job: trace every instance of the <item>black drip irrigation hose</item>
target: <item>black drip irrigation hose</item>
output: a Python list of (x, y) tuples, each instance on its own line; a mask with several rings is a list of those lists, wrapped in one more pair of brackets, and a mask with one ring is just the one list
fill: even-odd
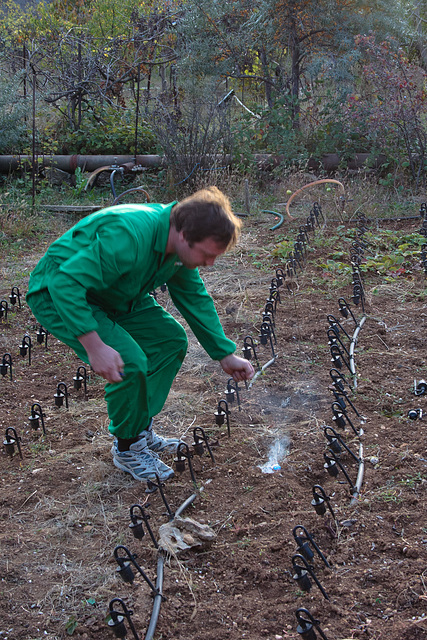
[(153, 638), (156, 628), (159, 616), (161, 604), (164, 598), (162, 592), (163, 588), (164, 566), (165, 560), (165, 556), (163, 552), (158, 553), (157, 566), (156, 588), (157, 592), (153, 599), (153, 606), (148, 628), (145, 636), (145, 640), (150, 640)]
[[(165, 563), (166, 555), (164, 551), (160, 550), (158, 554), (157, 564), (156, 593), (153, 599), (153, 606), (148, 628), (144, 638), (144, 640), (152, 640), (155, 632), (159, 616), (161, 604), (164, 599), (163, 592), (164, 565)], [(179, 516), (184, 510), (194, 502), (198, 494), (194, 493), (179, 506), (175, 512), (175, 516)]]

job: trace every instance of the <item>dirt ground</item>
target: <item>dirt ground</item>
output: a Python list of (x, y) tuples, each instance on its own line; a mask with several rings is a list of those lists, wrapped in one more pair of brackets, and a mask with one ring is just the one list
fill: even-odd
[[(371, 274), (365, 278), (365, 312), (351, 301), (353, 286), (346, 275), (337, 286), (327, 287), (321, 265), (323, 248), (310, 246), (306, 266), (279, 288), (280, 298), (274, 317), (274, 360), (248, 388), (239, 386), (240, 405), (229, 402), (230, 433), (214, 420), (218, 402), (225, 400), (227, 378), (216, 362), (212, 363), (191, 334), (188, 357), (155, 424), (161, 434), (180, 435), (192, 450), (193, 428), (202, 427), (212, 445), (214, 463), (207, 454), (191, 457), (197, 484), (195, 501), (181, 514), (211, 527), (217, 536), (209, 548), (189, 550), (167, 560), (164, 570), (163, 601), (154, 640), (277, 640), (298, 639), (296, 611), (303, 607), (317, 620), (326, 639), (420, 640), (427, 637), (426, 485), (427, 465), (425, 422), (426, 396), (414, 394), (414, 382), (427, 378), (425, 358), (426, 276), (419, 263), (390, 281)], [(14, 428), (21, 439), (22, 456), (0, 453), (1, 482), (0, 639), (9, 640), (63, 639), (98, 640), (114, 636), (105, 623), (110, 600), (120, 597), (133, 612), (132, 621), (141, 639), (147, 631), (153, 601), (148, 586), (138, 572), (132, 585), (119, 580), (113, 552), (117, 545), (125, 545), (152, 581), (156, 580), (157, 553), (148, 535), (137, 541), (129, 530), (131, 505), (144, 505), (154, 534), (169, 520), (159, 490), (147, 495), (144, 486), (112, 466), (102, 381), (88, 372), (87, 397), (72, 384), (81, 360), (51, 336), (41, 345), (36, 340), (37, 325), (23, 299), (2, 321), (1, 354), (11, 353), (14, 369), (0, 379), (0, 426), (4, 440), (7, 429)], [(276, 268), (285, 265), (269, 254), (284, 229), (271, 230), (272, 216), (258, 214), (245, 219), (242, 243), (203, 274), (227, 333), (242, 349), (244, 336), (253, 337), (261, 367), (273, 359), (271, 344), (258, 344), (262, 316)], [(333, 421), (334, 384), (329, 371), (333, 366), (327, 341), (328, 315), (333, 315), (350, 336), (358, 332), (355, 350), (356, 377), (343, 365), (347, 420), (343, 429)], [(38, 246), (10, 265), (3, 254), (1, 297), (8, 301), (12, 285), (24, 296), (29, 273), (43, 250)], [(311, 590), (295, 580), (295, 564), (305, 569), (292, 530), (302, 535), (308, 532), (327, 561), (328, 567), (317, 552), (309, 563)], [(187, 467), (163, 487), (170, 510), (175, 511), (195, 490)], [(338, 456), (339, 476), (330, 476), (324, 466), (328, 446), (324, 426), (332, 427), (346, 446)], [(419, 220), (380, 222), (398, 235), (418, 230)], [(321, 487), (331, 509), (319, 516), (312, 505), (314, 485)], [(33, 403), (42, 407), (46, 433), (29, 425)], [(66, 383), (70, 407), (56, 407), (54, 397), (58, 383)], [(280, 468), (271, 473), (262, 472), (272, 450), (281, 453)], [(326, 239), (338, 224), (332, 209), (325, 225), (315, 231)], [(344, 319), (337, 308), (340, 295), (348, 301), (356, 319)], [(24, 335), (32, 338), (31, 357), (18, 355)], [(365, 466), (360, 491), (351, 498), (362, 459)], [(172, 311), (167, 292), (158, 292), (159, 301)], [(351, 342), (340, 329), (339, 338), (348, 350)], [(410, 409), (416, 410), (417, 419), (408, 419)], [(355, 216), (345, 222), (354, 228)], [(301, 221), (292, 222), (295, 234)]]

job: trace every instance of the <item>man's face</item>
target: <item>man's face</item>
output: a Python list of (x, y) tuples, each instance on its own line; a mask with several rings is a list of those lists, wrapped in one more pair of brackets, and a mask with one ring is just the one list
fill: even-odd
[(226, 248), (218, 244), (213, 238), (209, 237), (200, 242), (195, 242), (190, 246), (189, 242), (185, 239), (183, 232), (179, 232), (177, 247), (175, 247), (177, 254), (184, 266), (190, 269), (194, 269), (200, 266), (210, 266), (214, 264), (216, 258), (225, 252)]

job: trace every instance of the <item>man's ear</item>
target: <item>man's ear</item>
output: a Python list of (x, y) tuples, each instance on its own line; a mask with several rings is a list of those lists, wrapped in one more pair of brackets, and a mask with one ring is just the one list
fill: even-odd
[(182, 229), (179, 233), (179, 237), (181, 241), (184, 241), (189, 244), (187, 245), (191, 248), (193, 247), (194, 243), (189, 241), (188, 240), (184, 229)]

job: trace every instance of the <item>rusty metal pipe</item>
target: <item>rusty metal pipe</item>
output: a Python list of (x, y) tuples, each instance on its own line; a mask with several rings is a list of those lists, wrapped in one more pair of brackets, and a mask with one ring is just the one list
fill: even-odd
[[(131, 155), (39, 155), (38, 160), (42, 166), (53, 167), (73, 174), (78, 166), (83, 170), (91, 172), (102, 166), (118, 164), (135, 163), (135, 156)], [(31, 155), (0, 155), (0, 174), (7, 174), (20, 169), (27, 164), (31, 167)], [(324, 154), (320, 160), (310, 159), (308, 163), (308, 169), (317, 171), (320, 167), (327, 171), (335, 171), (339, 168), (341, 159), (338, 154)], [(261, 170), (269, 170), (278, 166), (284, 161), (284, 156), (266, 153), (264, 154), (254, 154), (254, 161)], [(157, 155), (137, 155), (135, 164), (150, 168), (168, 165), (164, 157)], [(363, 171), (366, 167), (365, 163), (370, 154), (356, 154), (347, 163), (347, 169), (359, 169)], [(232, 155), (219, 155), (216, 159), (227, 165), (232, 163)], [(386, 161), (386, 157), (380, 154), (375, 160), (373, 167), (378, 168)], [(202, 166), (211, 164), (213, 158), (208, 156), (201, 161)]]
[[(138, 165), (149, 168), (160, 167), (163, 162), (163, 158), (158, 155), (138, 155), (137, 157), (130, 155), (39, 155), (38, 160), (39, 166), (46, 167), (54, 167), (66, 172), (73, 174), (78, 167), (84, 171), (92, 172), (103, 166), (120, 165), (129, 164)], [(31, 167), (32, 161), (31, 155), (4, 155), (0, 157), (0, 174), (8, 174), (26, 167)]]

